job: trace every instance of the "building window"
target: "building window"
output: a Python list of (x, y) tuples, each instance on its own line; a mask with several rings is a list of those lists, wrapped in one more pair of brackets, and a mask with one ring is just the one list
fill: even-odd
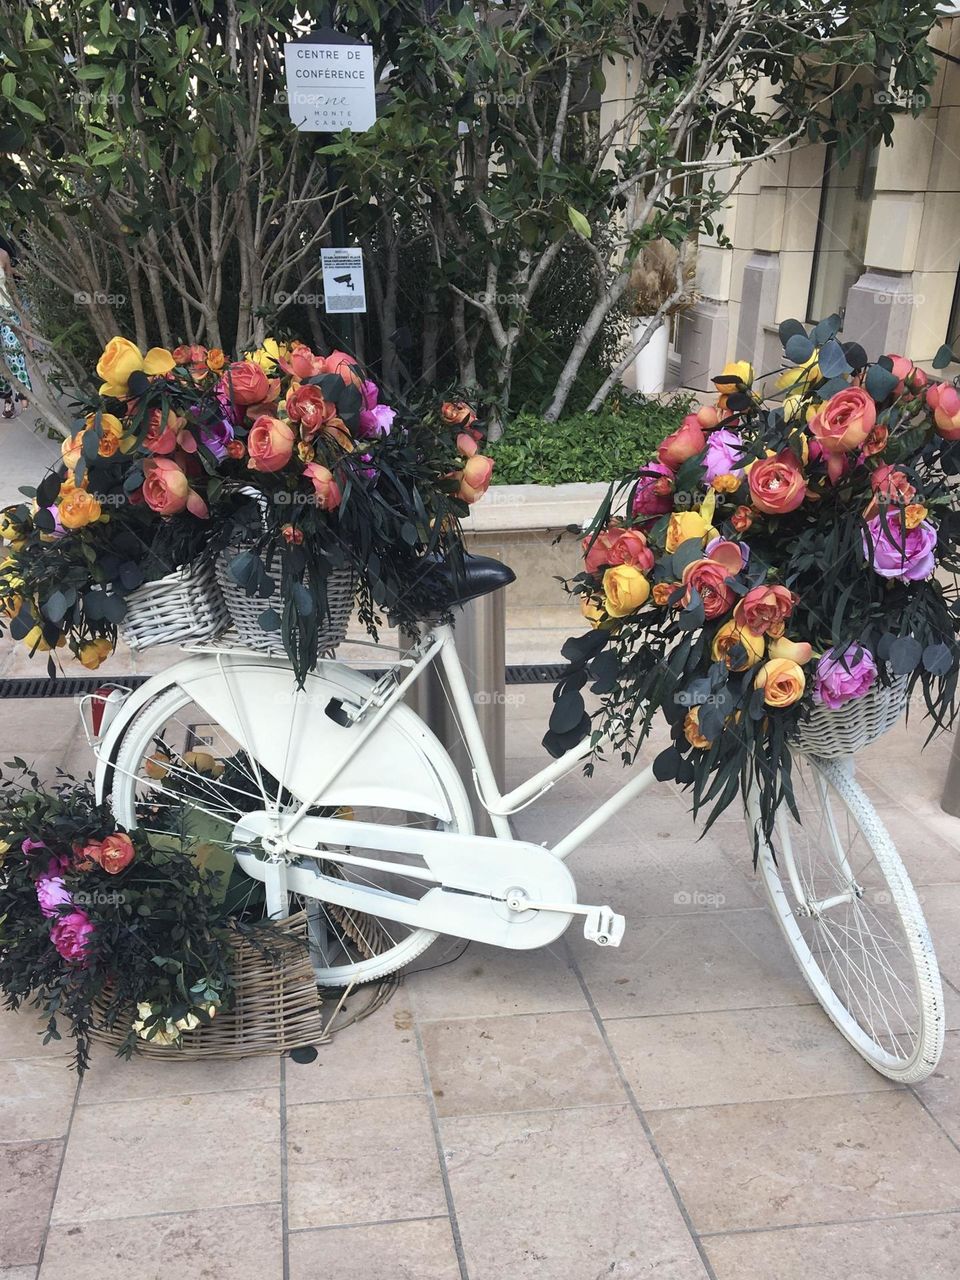
[(815, 246), (806, 321), (814, 322), (836, 312), (843, 318), (848, 292), (863, 271), (870, 207), (877, 162), (877, 146), (864, 146), (853, 155), (844, 169), (838, 166), (834, 146), (826, 150)]

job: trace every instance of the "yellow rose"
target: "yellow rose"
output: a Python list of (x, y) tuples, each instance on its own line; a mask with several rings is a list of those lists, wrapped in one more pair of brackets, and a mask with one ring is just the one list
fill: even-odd
[(629, 565), (623, 564), (606, 569), (603, 578), (603, 588), (606, 612), (613, 617), (622, 617), (641, 607), (650, 596), (650, 585), (647, 579), (641, 572)]
[(738, 384), (748, 388), (754, 380), (754, 368), (750, 362), (743, 360), (727, 363), (721, 373), (711, 380), (722, 390), (726, 392), (728, 384), (733, 391)]
[(10, 842), (0, 839), (0, 866), (2, 866), (6, 856), (11, 847)]
[(675, 512), (671, 516), (668, 524), (665, 543), (667, 552), (674, 552), (684, 541), (694, 538), (699, 538), (703, 543), (710, 527), (708, 522), (699, 512)]
[(266, 338), (259, 349), (248, 354), (246, 358), (261, 366), (269, 374), (274, 368), (279, 360), (287, 354), (288, 350), (287, 346), (278, 344), (275, 339)]
[(171, 372), (177, 363), (168, 348), (154, 347), (149, 349), (144, 357), (142, 366), (144, 373), (150, 376), (162, 375)]
[[(50, 651), (53, 647), (44, 639), (40, 626), (35, 626), (23, 637), (23, 643), (29, 652), (37, 651), (42, 652)], [(57, 639), (55, 647), (60, 649), (65, 643), (65, 637), (61, 634)]]
[(98, 521), (102, 513), (101, 506), (98, 500), (83, 489), (74, 489), (64, 497), (62, 491), (58, 507), (58, 513), (61, 524), (68, 529), (77, 529)]
[[(724, 661), (730, 670), (741, 671), (753, 666), (764, 657), (764, 637), (753, 632), (747, 628), (739, 627), (732, 618), (721, 626), (714, 637), (711, 651), (714, 661)], [(731, 661), (730, 653), (739, 643), (746, 652), (746, 660), (734, 665)]]
[(741, 478), (732, 473), (723, 473), (715, 477), (711, 483), (712, 488), (715, 492), (728, 494), (735, 492), (740, 486), (742, 482)]
[(147, 776), (152, 779), (157, 780), (161, 779), (166, 776), (169, 771), (170, 763), (170, 757), (162, 752), (158, 752), (144, 760), (144, 770)]
[(713, 743), (702, 734), (699, 727), (699, 706), (694, 706), (687, 712), (684, 722), (684, 734), (689, 744), (698, 749), (708, 749)]
[(754, 688), (763, 689), (765, 704), (773, 708), (786, 708), (796, 703), (802, 697), (805, 687), (805, 678), (802, 668), (796, 661), (786, 658), (771, 658), (762, 665), (754, 681)]
[(812, 646), (807, 642), (794, 642), (784, 637), (780, 637), (770, 641), (768, 651), (769, 657), (774, 658), (788, 659), (802, 666), (810, 661), (813, 655)]
[(593, 597), (589, 596), (581, 595), (579, 601), (580, 610), (584, 618), (588, 620), (594, 628), (598, 627), (605, 617), (605, 612), (601, 603)]
[(217, 760), (211, 753), (203, 751), (187, 751), (182, 757), (184, 764), (201, 774), (209, 774), (218, 778), (224, 771), (224, 766), (222, 762)]
[(95, 670), (109, 657), (113, 650), (111, 642), (105, 636), (83, 643), (77, 652), (77, 656), (82, 665), (91, 670)]
[(103, 380), (100, 390), (101, 395), (122, 398), (126, 398), (129, 379), (133, 373), (144, 369), (144, 359), (138, 347), (127, 339), (117, 336), (108, 342), (96, 366), (96, 371)]
[(820, 380), (822, 375), (817, 362), (819, 352), (816, 348), (809, 359), (796, 367), (784, 370), (777, 378), (775, 382), (776, 389), (797, 393), (804, 391)]
[[(105, 457), (111, 457), (119, 450), (124, 434), (123, 424), (115, 415), (104, 412), (101, 416), (101, 435), (98, 447), (99, 455)], [(86, 419), (86, 428), (90, 430), (96, 428), (96, 414), (89, 414)], [(76, 460), (69, 462), (61, 449), (62, 454), (70, 467), (76, 467)], [(72, 438), (77, 441), (82, 440), (82, 435)], [(71, 457), (74, 451), (70, 448)]]

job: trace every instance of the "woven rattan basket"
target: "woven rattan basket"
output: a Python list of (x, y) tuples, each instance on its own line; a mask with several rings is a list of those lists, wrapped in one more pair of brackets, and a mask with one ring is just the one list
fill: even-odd
[(148, 583), (126, 596), (127, 614), (119, 626), (120, 634), (132, 650), (139, 651), (159, 644), (206, 639), (224, 630), (229, 625), (229, 615), (211, 561), (199, 560), (156, 580)]
[[(239, 552), (226, 551), (216, 558), (216, 577), (234, 629), (242, 645), (260, 652), (281, 656), (285, 653), (279, 631), (264, 630), (259, 620), (264, 611), (271, 608), (278, 614), (282, 614), (283, 600), (278, 588), (270, 597), (249, 596), (229, 572), (229, 563)], [(326, 581), (329, 613), (318, 635), (318, 652), (322, 655), (333, 653), (344, 640), (354, 606), (356, 576), (351, 569), (337, 569), (330, 574)]]
[(904, 713), (907, 697), (907, 677), (903, 676), (886, 686), (876, 686), (865, 696), (834, 710), (822, 706), (815, 708), (809, 720), (800, 726), (795, 748), (803, 753), (825, 759), (832, 759), (849, 755), (873, 742), (892, 727)]
[[(275, 923), (287, 936), (286, 941), (270, 942), (270, 956), (238, 932), (235, 943), (233, 972), (236, 995), (232, 1008), (217, 1014), (211, 1026), (183, 1033), (180, 1045), (165, 1046), (137, 1040), (137, 1054), (168, 1059), (229, 1059), (281, 1052), (318, 1043), (328, 1038), (324, 1028), (320, 1000), (306, 942), (308, 921), (303, 911)], [(124, 1042), (130, 1023), (117, 1021), (112, 1028), (101, 1024), (93, 1033), (94, 1038), (118, 1048)]]

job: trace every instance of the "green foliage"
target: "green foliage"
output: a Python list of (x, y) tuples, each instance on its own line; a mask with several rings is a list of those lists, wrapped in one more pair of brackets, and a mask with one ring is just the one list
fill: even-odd
[(554, 423), (532, 413), (520, 413), (509, 422), (501, 439), (489, 447), (495, 461), (494, 484), (533, 483), (551, 485), (573, 482), (609, 482), (613, 476), (637, 469), (655, 453), (658, 444), (686, 411), (688, 402), (679, 396), (665, 404), (638, 397), (626, 397), (595, 414), (574, 413)]

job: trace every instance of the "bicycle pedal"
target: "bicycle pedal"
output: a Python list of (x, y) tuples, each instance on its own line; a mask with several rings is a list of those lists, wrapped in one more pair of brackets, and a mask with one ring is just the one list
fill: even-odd
[(584, 938), (601, 946), (619, 946), (625, 931), (625, 917), (616, 913), (608, 906), (589, 909), (584, 922)]

